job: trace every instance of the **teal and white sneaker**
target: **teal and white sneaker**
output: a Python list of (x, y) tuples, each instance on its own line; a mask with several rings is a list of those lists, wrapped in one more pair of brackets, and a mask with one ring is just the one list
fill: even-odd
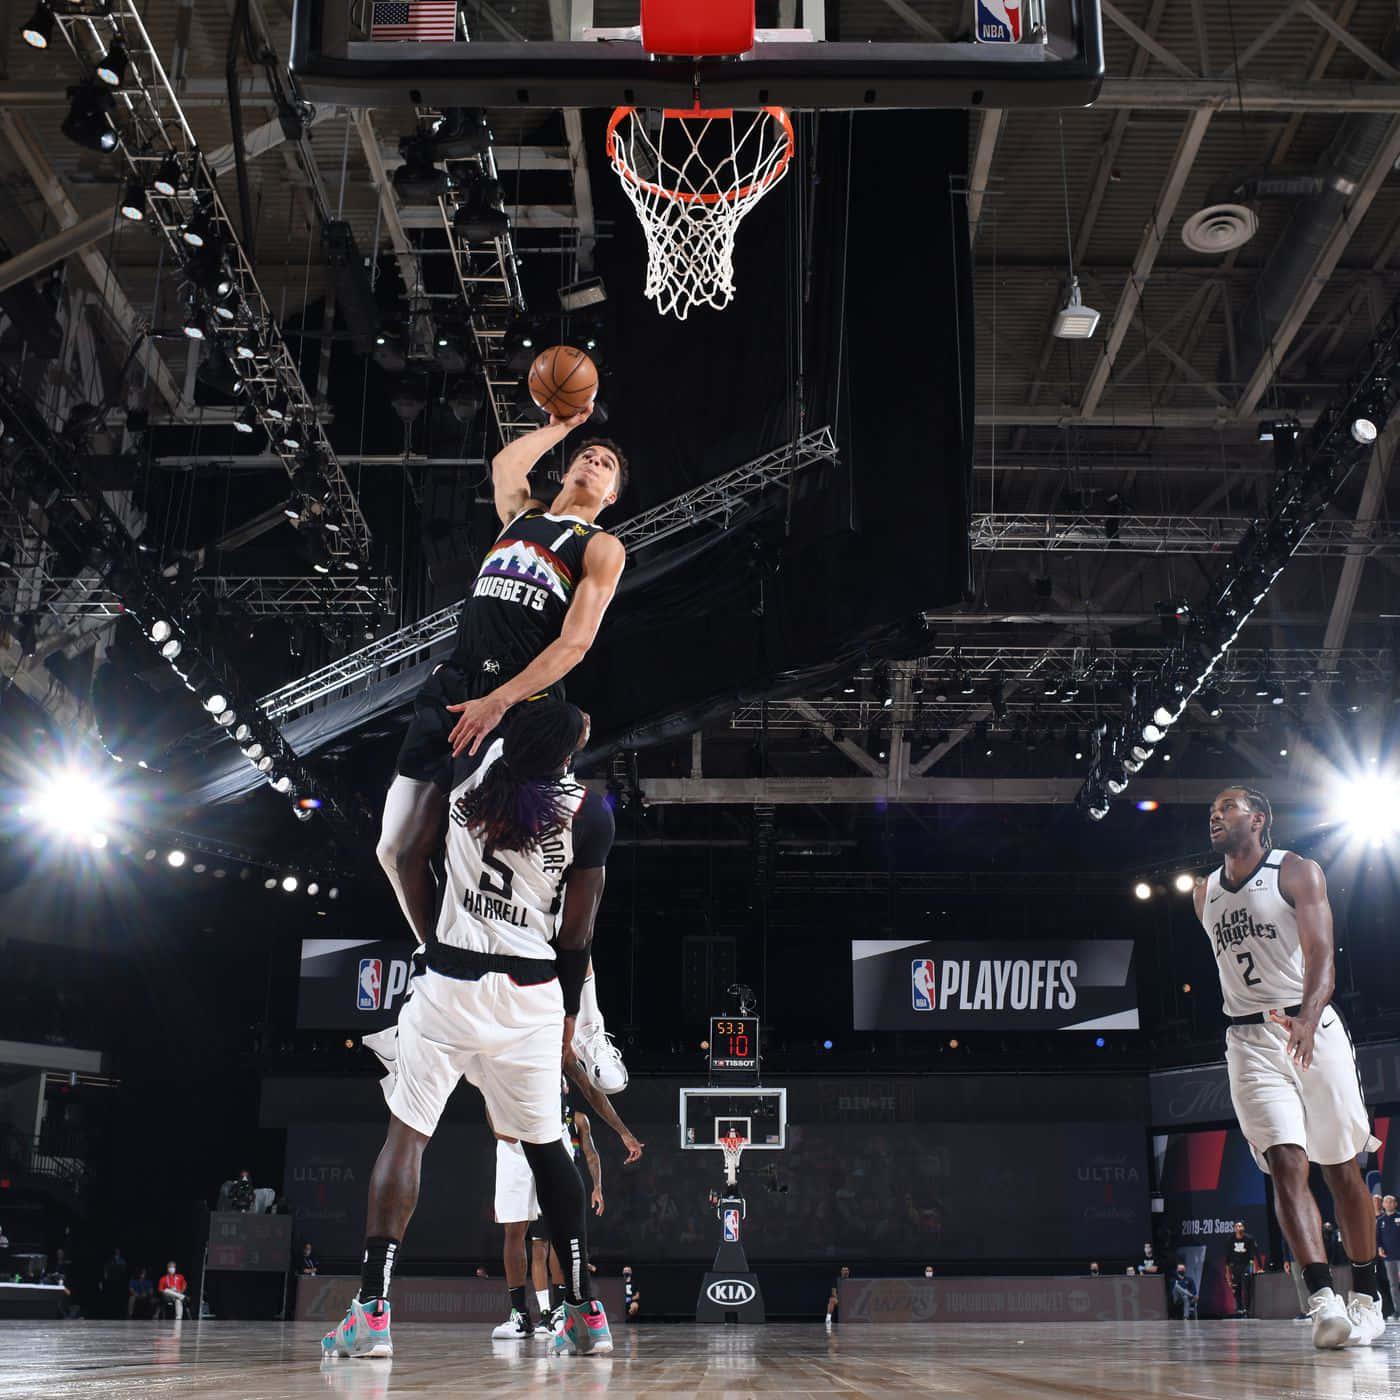
[(352, 1302), (342, 1323), (322, 1339), (323, 1354), (360, 1358), (392, 1358), (393, 1350), (390, 1332), (390, 1306), (386, 1299), (375, 1300), (367, 1310), (356, 1297)]
[(552, 1354), (599, 1355), (611, 1353), (614, 1347), (603, 1306), (594, 1299), (581, 1305), (563, 1304), (563, 1324), (555, 1331), (552, 1342)]

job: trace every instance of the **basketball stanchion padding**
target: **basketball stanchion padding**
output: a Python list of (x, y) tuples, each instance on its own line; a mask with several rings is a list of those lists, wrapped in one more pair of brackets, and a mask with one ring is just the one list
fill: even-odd
[(755, 0), (661, 0), (641, 0), (641, 32), (643, 48), (651, 55), (663, 57), (702, 57), (735, 56), (751, 52), (755, 43)]
[(751, 112), (726, 109), (665, 109), (658, 112), (629, 107), (616, 108), (607, 128), (606, 151), (643, 228), (649, 250), (644, 294), (660, 312), (685, 319), (692, 306), (700, 304), (722, 310), (734, 296), (733, 263), (736, 232), (743, 218), (785, 176), (796, 143), (792, 123), (784, 108), (769, 106)]

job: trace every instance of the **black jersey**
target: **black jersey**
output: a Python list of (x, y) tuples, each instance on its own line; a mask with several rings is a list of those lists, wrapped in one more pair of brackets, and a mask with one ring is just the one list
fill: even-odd
[(506, 526), (486, 556), (460, 612), (453, 662), (465, 672), (484, 670), (502, 682), (520, 673), (561, 633), (563, 621), (582, 573), (585, 548), (600, 528), (572, 515), (552, 515), (539, 506), (524, 511)]

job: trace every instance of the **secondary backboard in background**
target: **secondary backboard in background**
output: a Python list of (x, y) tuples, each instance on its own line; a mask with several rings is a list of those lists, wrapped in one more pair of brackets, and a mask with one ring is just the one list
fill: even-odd
[[(782, 24), (740, 60), (653, 59), (637, 37), (598, 39), (597, 31), (626, 31), (639, 22), (639, 0), (518, 0), (505, 15), (490, 5), (460, 7), (479, 31), (454, 41), (371, 41), (375, 0), (294, 0), (291, 65), (307, 98), (356, 106), (415, 105), (541, 108), (690, 107), (697, 82), (705, 106), (747, 109), (775, 105), (798, 109), (1076, 107), (1093, 103), (1103, 79), (1100, 0), (970, 0), (963, 3), (873, 4), (866, 0), (782, 0), (775, 9)], [(979, 43), (972, 40), (974, 15), (987, 33), (999, 28), (992, 16), (1015, 13), (1018, 42)], [(782, 36), (805, 29), (811, 42)]]
[(720, 1137), (735, 1130), (746, 1139), (745, 1150), (783, 1150), (786, 1146), (786, 1088), (684, 1088), (679, 1091), (679, 1119), (680, 1147), (689, 1150), (720, 1151)]

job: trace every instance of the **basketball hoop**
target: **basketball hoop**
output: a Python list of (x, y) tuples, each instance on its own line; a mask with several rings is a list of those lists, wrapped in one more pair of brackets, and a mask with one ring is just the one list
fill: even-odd
[(692, 305), (701, 304), (722, 310), (734, 296), (733, 259), (736, 232), (741, 221), (785, 175), (795, 147), (793, 125), (784, 108), (767, 106), (752, 112), (701, 108), (698, 101), (694, 109), (663, 109), (659, 114), (628, 106), (615, 109), (607, 129), (606, 152), (637, 214), (647, 241), (648, 263), (644, 295), (655, 302), (658, 312), (685, 319)]
[(731, 1134), (720, 1138), (719, 1143), (724, 1155), (726, 1182), (731, 1187), (737, 1184), (737, 1172), (740, 1160), (746, 1141), (741, 1135)]

